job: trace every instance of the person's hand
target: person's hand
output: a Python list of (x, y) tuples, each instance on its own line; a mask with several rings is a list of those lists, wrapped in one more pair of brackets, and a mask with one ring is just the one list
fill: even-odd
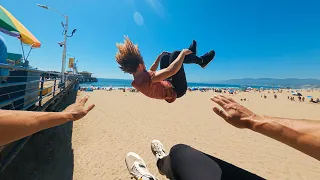
[(181, 51), (185, 56), (193, 53), (191, 50), (187, 49), (184, 49)]
[(73, 104), (72, 104), (66, 108), (64, 112), (71, 113), (72, 119), (70, 120), (74, 121), (78, 120), (82, 118), (87, 115), (88, 112), (92, 110), (95, 106), (94, 104), (90, 105), (86, 108), (84, 107), (86, 102), (88, 101), (89, 97), (88, 95), (87, 95), (77, 102)]
[(252, 112), (248, 109), (234, 101), (232, 98), (227, 98), (222, 95), (218, 95), (220, 96), (215, 96), (210, 99), (222, 107), (225, 111), (222, 110), (217, 107), (213, 107), (213, 111), (227, 122), (232, 125), (238, 128), (250, 128), (251, 122), (257, 120), (261, 119), (261, 117), (256, 114)]

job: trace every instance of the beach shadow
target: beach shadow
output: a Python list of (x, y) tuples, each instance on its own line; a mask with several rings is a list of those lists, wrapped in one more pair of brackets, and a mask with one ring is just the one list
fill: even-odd
[[(73, 180), (74, 160), (74, 156), (72, 146), (72, 138), (73, 124), (74, 123), (70, 122), (63, 125), (45, 130), (40, 132), (33, 135), (18, 154), (13, 160), (0, 175), (0, 180), (43, 180), (41, 179), (50, 180)], [(59, 109), (65, 109), (68, 105), (73, 103), (76, 99), (76, 94), (72, 93), (73, 94), (68, 95), (68, 99), (64, 100), (62, 104), (57, 107)]]

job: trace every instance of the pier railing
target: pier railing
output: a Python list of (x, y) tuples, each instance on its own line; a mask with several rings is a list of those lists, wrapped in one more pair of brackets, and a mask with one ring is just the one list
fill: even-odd
[(0, 76), (0, 79), (2, 79), (0, 86), (0, 109), (15, 110), (28, 110), (32, 108), (38, 109), (40, 107), (50, 99), (65, 89), (69, 85), (80, 77), (77, 75), (67, 75), (66, 74), (64, 84), (61, 78), (63, 77), (61, 73), (57, 73), (48, 71), (42, 71), (34, 69), (28, 69), (20, 67), (12, 66), (0, 63), (0, 69), (9, 69), (11, 74), (7, 77)]
[[(48, 71), (44, 71), (5, 64), (0, 63), (0, 110), (16, 110), (39, 111), (45, 111), (57, 101), (62, 98), (70, 92), (72, 88), (78, 88), (77, 85), (81, 76), (72, 74), (64, 76), (60, 73)], [(27, 137), (5, 146), (0, 146), (0, 152), (10, 148), (4, 157), (0, 155), (0, 174), (4, 169), (13, 159), (29, 139), (31, 137)], [(2, 71), (11, 72), (4, 77)], [(64, 81), (60, 78), (65, 77)]]

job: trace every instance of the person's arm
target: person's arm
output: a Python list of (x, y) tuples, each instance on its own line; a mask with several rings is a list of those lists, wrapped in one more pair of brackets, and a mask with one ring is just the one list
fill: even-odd
[(85, 116), (88, 112), (94, 108), (94, 105), (90, 105), (88, 108), (84, 108), (84, 106), (89, 97), (87, 96), (82, 99), (76, 103), (71, 105), (63, 112), (43, 112), (27, 111), (5, 110), (0, 110), (0, 146), (4, 145), (25, 137), (33, 134), (42, 130), (63, 124), (70, 121), (74, 121), (80, 119)]
[(164, 53), (168, 53), (166, 52), (161, 52), (163, 53), (159, 54), (157, 58), (154, 62), (150, 68), (150, 71), (156, 71), (159, 65), (160, 59), (161, 61), (161, 57)]
[(181, 51), (179, 55), (168, 67), (155, 72), (155, 74), (152, 78), (152, 82), (159, 82), (172, 76), (178, 72), (182, 65), (184, 60), (185, 56), (190, 54), (193, 52), (188, 49), (185, 49)]
[(306, 120), (299, 120), (293, 119), (272, 117), (266, 116), (260, 116), (252, 112), (239, 104), (232, 99), (221, 96), (216, 96), (211, 99), (223, 108), (225, 111), (221, 110), (214, 106), (213, 111), (227, 122), (232, 125), (239, 128), (247, 128), (267, 136), (290, 146), (308, 155), (320, 160), (320, 121)]

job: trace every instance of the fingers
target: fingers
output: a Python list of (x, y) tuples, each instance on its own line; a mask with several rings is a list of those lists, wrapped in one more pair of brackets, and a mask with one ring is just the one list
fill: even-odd
[(229, 115), (224, 111), (216, 107), (214, 107), (213, 110), (214, 112), (225, 120), (228, 121), (229, 117)]
[(219, 96), (215, 96), (212, 98), (210, 99), (212, 100), (221, 106), (223, 106), (216, 102), (217, 101), (222, 101), (223, 103), (223, 105), (231, 103), (238, 103), (236, 101), (231, 98), (228, 98), (224, 96), (221, 94)]
[(221, 94), (219, 96), (221, 100), (227, 104), (231, 102), (230, 100)]
[(82, 98), (79, 102), (80, 104), (84, 106), (85, 104), (88, 100), (90, 96), (88, 95), (86, 95), (86, 96)]
[(231, 98), (227, 98), (230, 102), (237, 103), (234, 99)]
[(96, 106), (93, 104), (89, 106), (88, 107), (86, 111), (87, 114), (89, 112)]
[(236, 101), (229, 97), (229, 98), (224, 96), (221, 94), (219, 95), (226, 101), (236, 103)]
[(219, 105), (224, 108), (224, 107), (227, 103), (226, 102), (222, 100), (220, 96), (215, 96), (210, 99)]

